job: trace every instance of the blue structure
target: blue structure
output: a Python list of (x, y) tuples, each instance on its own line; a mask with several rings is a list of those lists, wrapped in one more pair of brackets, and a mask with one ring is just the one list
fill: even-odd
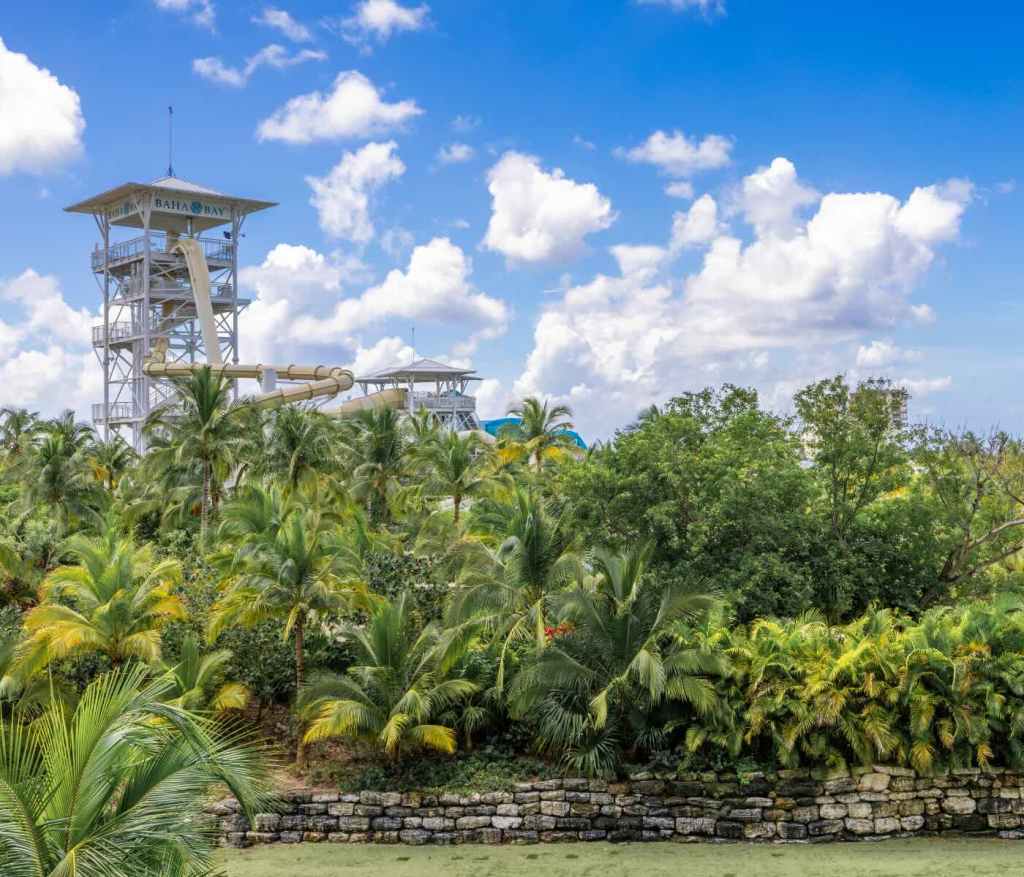
[[(496, 438), (500, 437), (499, 433), (503, 428), (517, 425), (522, 421), (518, 418), (510, 417), (504, 417), (491, 420), (482, 421), (481, 425), (486, 432)], [(571, 437), (577, 447), (586, 450), (587, 446), (577, 432), (570, 430), (564, 431)]]

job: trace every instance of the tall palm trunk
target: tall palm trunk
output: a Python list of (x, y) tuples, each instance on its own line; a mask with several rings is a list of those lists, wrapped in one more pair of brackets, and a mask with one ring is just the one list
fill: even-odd
[(211, 468), (208, 460), (204, 460), (203, 465), (203, 480), (201, 506), (201, 531), (200, 538), (201, 546), (205, 549), (206, 545), (210, 506), (211, 494)]
[[(300, 614), (295, 625), (295, 660), (296, 682), (296, 696), (300, 695), (304, 680), (304, 618)], [(298, 731), (298, 739), (296, 757), (296, 766), (300, 769), (304, 769), (306, 765), (306, 746), (304, 736), (304, 727), (300, 720)]]
[(460, 518), (460, 510), (462, 499), (462, 495), (457, 493), (453, 495), (453, 521), (456, 526), (459, 524)]

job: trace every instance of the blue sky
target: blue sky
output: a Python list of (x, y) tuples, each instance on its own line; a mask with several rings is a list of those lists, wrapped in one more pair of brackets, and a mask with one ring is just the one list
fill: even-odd
[(214, 0), (133, 0), (97, 5), (55, 0), (44, 14), (22, 3), (0, 16), (0, 188), (7, 219), (0, 260), (0, 402), (51, 411), (67, 405), (82, 412), (101, 395), (85, 329), (95, 318), (99, 297), (86, 265), (96, 234), (88, 218), (63, 214), (61, 207), (128, 180), (147, 181), (166, 171), (166, 105), (175, 105), (177, 175), (230, 193), (281, 202), (249, 223), (242, 253), (245, 292), (256, 300), (243, 324), (242, 359), (312, 360), (377, 368), (405, 355), (414, 324), (417, 352), (473, 364), (485, 378), (480, 404), (491, 415), (525, 392), (570, 401), (585, 435), (604, 436), (652, 401), (721, 381), (755, 385), (770, 404), (783, 409), (794, 388), (826, 374), (887, 375), (911, 388), (913, 414), (956, 426), (1024, 428), (1018, 383), (1021, 246), (1021, 14), (1013, 4), (841, 4), (681, 0), (490, 0), (358, 0), (218, 3)]

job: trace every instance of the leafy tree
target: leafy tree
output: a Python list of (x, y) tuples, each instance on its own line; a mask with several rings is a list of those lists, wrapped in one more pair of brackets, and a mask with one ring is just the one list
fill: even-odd
[(743, 621), (765, 614), (794, 614), (814, 600), (814, 582), (808, 560), (815, 555), (816, 528), (806, 512), (814, 496), (812, 480), (800, 465), (799, 450), (788, 421), (761, 409), (755, 391), (726, 385), (719, 391), (709, 389), (676, 397), (659, 409), (648, 410), (634, 425), (617, 433), (612, 441), (577, 461), (570, 462), (555, 472), (549, 491), (569, 509), (585, 543), (625, 550), (645, 541), (653, 544), (651, 566), (657, 575), (702, 588), (711, 582)]
[[(152, 545), (139, 547), (110, 529), (104, 536), (92, 539), (79, 535), (72, 537), (67, 544), (68, 553), (78, 561), (78, 565), (58, 567), (44, 579), (41, 589), (41, 603), (25, 615), (25, 627), (28, 637), (25, 646), (25, 662), (30, 667), (85, 652), (97, 652), (107, 655), (116, 666), (134, 657), (151, 663), (160, 657), (160, 630), (169, 620), (183, 617), (184, 607), (174, 588), (181, 580), (181, 565), (173, 559), (156, 560)], [(61, 602), (66, 597), (72, 605)]]
[(804, 431), (804, 438), (816, 477), (823, 491), (830, 525), (836, 538), (843, 539), (859, 514), (875, 499), (902, 486), (906, 482), (908, 460), (902, 414), (907, 402), (907, 392), (881, 380), (868, 380), (851, 389), (841, 375), (810, 385), (795, 396), (795, 407)]
[(443, 635), (439, 628), (431, 624), (421, 630), (415, 628), (406, 593), (391, 601), (383, 602), (374, 609), (366, 626), (349, 624), (345, 631), (356, 647), (356, 660), (344, 675), (321, 676), (302, 695), (302, 712), (310, 724), (305, 739), (310, 742), (336, 737), (347, 737), (369, 741), (397, 762), (405, 750), (430, 749), (448, 753), (455, 751), (457, 739), (455, 729), (434, 722), (439, 713), (473, 694), (478, 688), (470, 680), (450, 677), (454, 657), (459, 653), (461, 643)]
[(914, 459), (921, 471), (920, 484), (932, 501), (928, 506), (933, 528), (942, 534), (944, 551), (935, 574), (936, 586), (924, 602), (931, 603), (946, 596), (949, 588), (970, 586), (974, 579), (1024, 550), (1024, 444), (1005, 433), (996, 433), (984, 438), (970, 432), (956, 433), (935, 429), (915, 447)]
[(218, 825), (201, 814), (211, 791), (225, 783), (250, 817), (267, 806), (269, 782), (261, 751), (205, 719), (165, 703), (163, 682), (145, 683), (145, 668), (136, 667), (102, 677), (89, 685), (73, 713), (54, 701), (42, 717), (28, 726), (16, 721), (0, 721), (0, 859), (5, 877), (27, 877), (31, 875), (89, 877), (130, 874), (134, 877), (202, 877), (213, 867)]
[(821, 605), (832, 620), (837, 620), (850, 609), (852, 598), (861, 585), (855, 571), (858, 566), (854, 530), (871, 504), (885, 495), (905, 487), (909, 478), (908, 431), (903, 421), (908, 397), (907, 392), (884, 380), (867, 380), (852, 389), (841, 375), (809, 385), (795, 396), (794, 403), (803, 432), (802, 437), (811, 463), (810, 470), (820, 491), (830, 545), (825, 548), (835, 558), (826, 576)]
[(564, 459), (568, 450), (575, 445), (569, 433), (573, 428), (571, 407), (563, 404), (551, 405), (546, 401), (542, 402), (536, 397), (528, 397), (521, 402), (509, 408), (508, 414), (519, 419), (519, 423), (506, 425), (501, 431), (501, 438), (513, 440), (521, 445), (527, 457), (532, 460), (538, 473), (546, 460)]

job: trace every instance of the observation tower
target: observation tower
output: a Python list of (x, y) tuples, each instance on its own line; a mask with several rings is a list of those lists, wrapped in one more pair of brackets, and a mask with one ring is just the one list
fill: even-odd
[[(152, 409), (171, 400), (174, 388), (147, 365), (152, 358), (167, 364), (160, 376), (188, 373), (188, 366), (206, 363), (215, 366), (238, 363), (238, 315), (249, 302), (238, 297), (238, 243), (247, 216), (277, 205), (272, 202), (235, 197), (170, 175), (147, 184), (130, 182), (65, 208), (67, 212), (93, 215), (101, 239), (91, 254), (91, 269), (103, 295), (103, 322), (93, 328), (92, 342), (104, 372), (104, 400), (93, 405), (93, 420), (107, 439), (113, 431), (122, 433), (138, 451), (143, 449), (142, 426)], [(121, 228), (142, 231), (130, 237), (116, 234)]]

